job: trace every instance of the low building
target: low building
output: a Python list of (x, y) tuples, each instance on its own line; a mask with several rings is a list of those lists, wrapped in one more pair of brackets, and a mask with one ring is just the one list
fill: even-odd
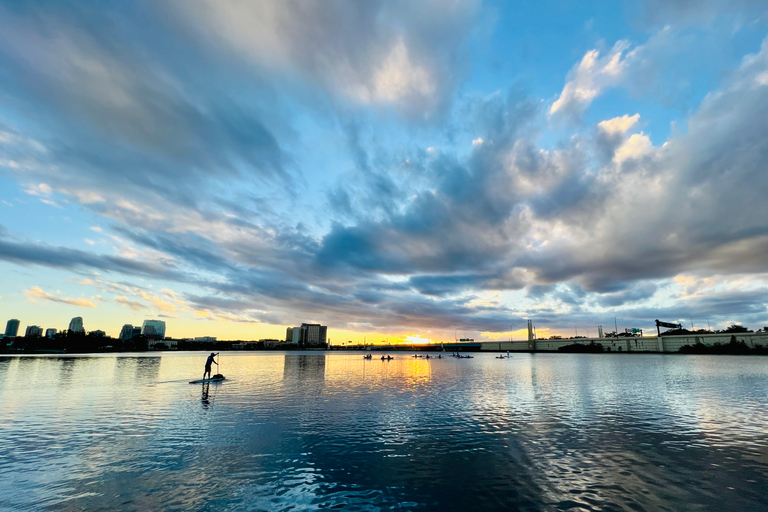
[(155, 340), (150, 340), (147, 345), (149, 350), (178, 350), (178, 340), (168, 339), (157, 339)]
[(45, 337), (48, 338), (54, 338), (57, 333), (57, 329), (55, 328), (47, 328), (45, 332)]
[(262, 343), (263, 343), (263, 347), (266, 349), (274, 349), (281, 345), (283, 341), (275, 339), (262, 339), (258, 341)]
[(195, 337), (194, 340), (196, 342), (216, 342), (217, 338), (216, 337), (208, 336), (203, 336), (199, 337)]

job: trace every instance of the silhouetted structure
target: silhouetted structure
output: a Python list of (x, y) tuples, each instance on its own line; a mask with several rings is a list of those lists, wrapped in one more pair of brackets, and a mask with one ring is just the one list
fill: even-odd
[(9, 319), (6, 325), (5, 333), (5, 337), (15, 337), (18, 335), (18, 331), (20, 323), (19, 319)]
[(327, 327), (319, 324), (312, 324), (302, 323), (300, 327), (288, 328), (286, 334), (286, 341), (294, 343), (300, 348), (323, 348), (327, 347), (326, 335), (327, 333)]
[(141, 334), (145, 336), (153, 338), (162, 339), (165, 337), (166, 326), (164, 321), (158, 320), (145, 320), (142, 325)]
[(124, 324), (119, 334), (118, 339), (125, 341), (130, 340), (134, 337), (141, 334), (141, 327), (135, 327), (131, 324)]
[(82, 317), (74, 317), (70, 322), (69, 327), (69, 331), (77, 333), (84, 333), (85, 331)]
[(680, 324), (676, 324), (667, 322), (663, 322), (657, 319), (655, 321), (657, 329), (657, 335), (661, 336), (660, 327), (664, 327), (674, 329), (682, 329), (682, 325)]
[(26, 327), (25, 336), (41, 336), (43, 332), (41, 327), (36, 325), (31, 325)]

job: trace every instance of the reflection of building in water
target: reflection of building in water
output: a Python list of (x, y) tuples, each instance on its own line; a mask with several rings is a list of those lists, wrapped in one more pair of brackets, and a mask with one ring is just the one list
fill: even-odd
[(299, 347), (314, 348), (326, 348), (326, 339), (327, 327), (319, 324), (312, 324), (302, 323), (300, 327), (287, 328), (286, 335), (286, 342), (296, 343)]
[(74, 317), (70, 322), (69, 327), (69, 331), (83, 333), (85, 332), (83, 324), (83, 320), (82, 317)]
[(324, 380), (325, 376), (325, 355), (286, 355), (284, 358), (284, 379), (319, 380)]
[(151, 337), (155, 337), (162, 340), (165, 336), (166, 326), (164, 321), (158, 320), (144, 320), (141, 333), (143, 335)]

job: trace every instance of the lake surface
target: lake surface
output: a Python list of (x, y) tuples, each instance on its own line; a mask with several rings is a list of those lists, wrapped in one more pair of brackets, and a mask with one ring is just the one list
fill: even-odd
[(206, 386), (187, 383), (201, 377), (206, 353), (129, 354), (58, 357), (0, 357), (0, 510), (499, 510), (768, 510), (768, 358), (758, 357), (592, 354), (514, 354), (510, 360), (497, 360), (494, 354), (477, 354), (474, 359), (418, 359), (398, 353), (393, 361), (364, 360), (359, 352), (298, 353), (222, 353), (220, 371), (230, 380)]

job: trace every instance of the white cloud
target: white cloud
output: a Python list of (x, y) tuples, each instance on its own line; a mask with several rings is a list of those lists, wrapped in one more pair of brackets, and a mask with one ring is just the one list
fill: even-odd
[(45, 183), (41, 183), (39, 184), (32, 184), (27, 186), (24, 190), (25, 193), (38, 197), (46, 197), (50, 196), (53, 192), (51, 187)]
[(466, 43), (466, 36), (474, 27), (479, 4), (474, 0), (458, 0), (437, 5), (427, 2), (396, 1), (379, 4), (368, 2), (341, 3), (309, 0), (265, 0), (258, 2), (241, 2), (233, 0), (191, 0), (175, 4), (181, 18), (197, 30), (206, 43), (226, 48), (260, 67), (304, 77), (321, 84), (329, 93), (367, 104), (392, 104), (410, 115), (428, 114), (444, 102), (465, 72), (462, 48)]
[(638, 121), (640, 117), (639, 113), (632, 116), (626, 115), (602, 121), (598, 124), (598, 128), (607, 134), (611, 135), (616, 134), (621, 134), (625, 133), (633, 127)]
[(36, 299), (42, 299), (54, 302), (67, 304), (79, 307), (83, 307), (97, 309), (97, 306), (90, 300), (82, 298), (78, 299), (60, 297), (44, 291), (38, 286), (34, 286), (24, 291), (24, 293), (31, 302), (35, 302)]
[(606, 88), (614, 85), (619, 82), (626, 66), (626, 58), (622, 57), (630, 45), (625, 41), (618, 41), (607, 55), (600, 57), (599, 50), (591, 50), (587, 52), (580, 62), (570, 73), (570, 79), (566, 84), (557, 100), (553, 103), (549, 111), (550, 115), (560, 112), (579, 112), (585, 108)]
[(472, 140), (472, 146), (478, 146), (483, 144), (484, 142), (485, 141), (481, 138), (479, 138)]
[(631, 159), (637, 158), (647, 153), (653, 147), (649, 137), (643, 133), (631, 135), (616, 151), (614, 157), (614, 161), (619, 164)]
[(371, 83), (366, 85), (365, 92), (359, 96), (365, 101), (376, 102), (396, 103), (412, 97), (426, 97), (434, 93), (436, 88), (433, 78), (424, 67), (416, 65), (411, 58), (403, 40), (399, 40), (374, 74)]

